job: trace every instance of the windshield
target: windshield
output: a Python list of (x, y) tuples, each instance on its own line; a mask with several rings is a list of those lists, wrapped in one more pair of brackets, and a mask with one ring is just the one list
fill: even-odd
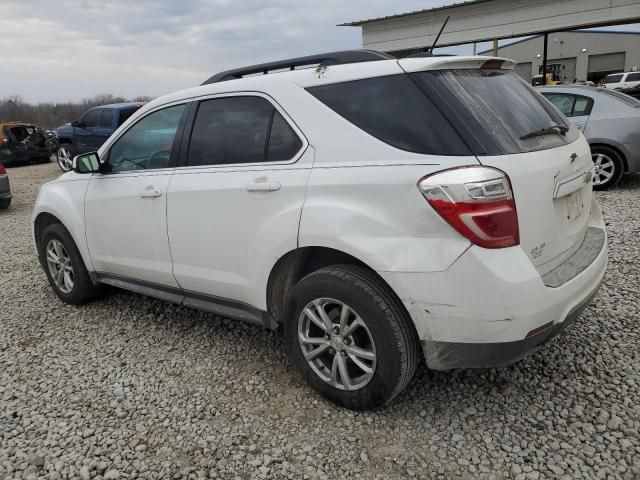
[(547, 101), (512, 71), (500, 70), (444, 70), (417, 73), (411, 75), (426, 93), (445, 113), (465, 139), (473, 152), (477, 155), (495, 155), (535, 151), (562, 146), (575, 141), (579, 136), (578, 131)]

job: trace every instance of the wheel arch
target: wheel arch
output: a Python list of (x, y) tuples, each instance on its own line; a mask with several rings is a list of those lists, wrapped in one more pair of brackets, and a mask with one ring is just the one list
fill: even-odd
[[(393, 288), (372, 268), (362, 260), (350, 254), (337, 249), (321, 246), (305, 246), (290, 251), (278, 259), (272, 268), (268, 277), (266, 297), (268, 311), (275, 323), (281, 326), (286, 308), (289, 293), (295, 284), (300, 280), (311, 273), (325, 267), (340, 264), (356, 265), (365, 268), (375, 275), (389, 290), (391, 294), (395, 296), (400, 300)], [(399, 302), (405, 308), (402, 301)]]
[(612, 143), (598, 140), (589, 143), (590, 148), (594, 148), (601, 147), (608, 148), (616, 152), (620, 157), (623, 163), (624, 172), (629, 172), (628, 162), (625, 154), (620, 147)]

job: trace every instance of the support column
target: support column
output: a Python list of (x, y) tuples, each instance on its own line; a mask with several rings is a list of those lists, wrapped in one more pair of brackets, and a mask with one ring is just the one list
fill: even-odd
[(492, 56), (497, 57), (498, 55), (498, 39), (494, 37), (493, 42)]
[(543, 56), (542, 73), (543, 85), (546, 85), (547, 77), (547, 67), (548, 45), (548, 33), (545, 33), (544, 36)]

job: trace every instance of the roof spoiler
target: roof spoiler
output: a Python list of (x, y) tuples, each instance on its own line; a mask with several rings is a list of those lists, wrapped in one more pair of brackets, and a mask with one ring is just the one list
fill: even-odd
[(264, 74), (279, 70), (294, 70), (300, 67), (309, 67), (315, 65), (326, 66), (344, 64), (386, 60), (394, 59), (396, 58), (386, 53), (373, 50), (366, 50), (352, 50), (332, 52), (301, 57), (287, 59), (244, 67), (229, 70), (218, 73), (214, 75), (200, 85), (204, 85), (242, 78), (247, 75)]

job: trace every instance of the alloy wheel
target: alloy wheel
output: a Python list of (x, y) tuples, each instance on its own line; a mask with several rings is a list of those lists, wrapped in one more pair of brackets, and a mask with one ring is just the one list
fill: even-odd
[(63, 146), (58, 148), (56, 155), (57, 161), (61, 169), (66, 172), (72, 170), (72, 157), (69, 147)]
[(593, 185), (599, 185), (603, 184), (607, 182), (614, 176), (615, 172), (615, 165), (612, 159), (608, 156), (604, 154), (600, 153), (592, 153), (592, 158), (595, 167)]
[(54, 238), (47, 243), (46, 252), (46, 259), (50, 275), (57, 288), (64, 294), (69, 294), (73, 290), (74, 284), (74, 274), (71, 259), (62, 242)]
[(301, 313), (298, 322), (298, 341), (307, 362), (316, 374), (327, 383), (340, 390), (353, 391), (366, 386), (372, 379), (376, 369), (377, 357), (373, 338), (365, 322), (352, 308), (343, 302), (328, 298), (319, 298), (308, 303)]

